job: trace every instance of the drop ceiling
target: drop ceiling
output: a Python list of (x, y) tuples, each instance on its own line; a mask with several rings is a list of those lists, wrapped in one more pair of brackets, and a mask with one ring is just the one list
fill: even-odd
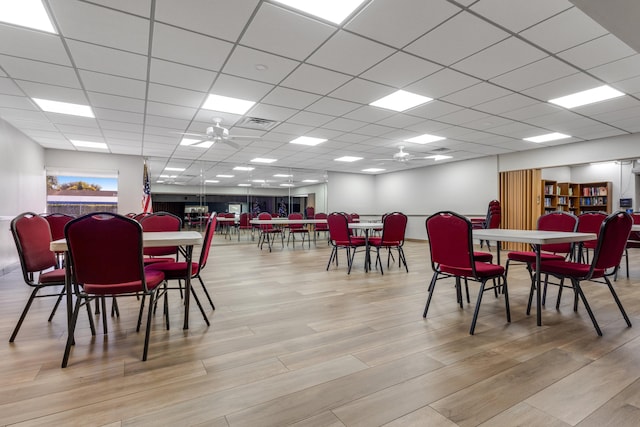
[[(43, 0), (59, 34), (53, 34), (0, 23), (0, 117), (46, 148), (77, 151), (70, 139), (107, 143), (109, 153), (140, 156), (148, 160), (153, 184), (161, 174), (175, 176), (165, 181), (193, 186), (207, 178), (225, 186), (261, 179), (263, 186), (289, 182), (300, 186), (303, 179), (325, 180), (327, 171), (356, 172), (371, 168), (385, 169), (382, 173), (436, 164), (434, 160), (420, 160), (404, 163), (387, 160), (401, 147), (416, 158), (445, 153), (451, 162), (640, 132), (640, 55), (568, 0), (402, 0), (367, 0), (339, 26), (271, 1), (175, 0)], [(606, 84), (627, 95), (571, 110), (549, 104), (547, 100)], [(235, 140), (238, 149), (219, 142), (207, 149), (181, 145), (182, 133), (203, 133), (218, 116), (231, 134), (249, 137)], [(434, 99), (402, 113), (375, 107), (368, 104), (400, 89)], [(255, 105), (243, 116), (202, 109), (208, 93), (255, 101)], [(90, 105), (96, 118), (77, 117), (41, 111), (31, 98), (39, 98)], [(572, 137), (538, 145), (521, 139), (556, 131)], [(300, 135), (328, 139), (315, 147), (288, 143)], [(403, 141), (427, 133), (447, 138), (423, 145)], [(268, 166), (251, 164), (256, 157), (278, 159)], [(333, 160), (343, 155), (363, 158), (350, 164)], [(232, 171), (232, 167), (254, 165), (251, 172)], [(181, 167), (185, 171), (166, 173), (165, 167)], [(247, 118), (273, 121), (268, 127)], [(289, 174), (293, 177), (272, 177), (276, 174)], [(234, 178), (215, 178), (222, 173)]]

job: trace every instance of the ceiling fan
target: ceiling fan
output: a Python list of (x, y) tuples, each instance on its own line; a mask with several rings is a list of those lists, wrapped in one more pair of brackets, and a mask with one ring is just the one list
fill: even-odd
[(402, 163), (407, 163), (414, 160), (427, 160), (430, 158), (424, 157), (417, 157), (414, 155), (404, 151), (404, 146), (399, 146), (399, 151), (393, 154), (392, 158), (378, 159), (373, 160), (380, 161), (394, 161)]
[(199, 137), (196, 139), (185, 138), (181, 141), (181, 145), (203, 148), (210, 148), (214, 143), (221, 142), (226, 144), (236, 149), (240, 149), (240, 146), (231, 140), (234, 139), (244, 138), (259, 139), (259, 136), (230, 135), (228, 129), (222, 126), (222, 119), (217, 117), (213, 119), (215, 125), (207, 127), (205, 134), (197, 133), (180, 133), (183, 135)]

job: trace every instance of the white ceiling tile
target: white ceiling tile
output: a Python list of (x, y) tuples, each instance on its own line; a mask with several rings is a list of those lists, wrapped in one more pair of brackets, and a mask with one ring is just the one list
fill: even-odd
[(385, 126), (389, 126), (399, 128), (404, 128), (422, 122), (423, 120), (422, 118), (413, 116), (407, 114), (403, 114), (399, 113), (387, 118), (380, 120), (378, 123)]
[(91, 71), (79, 70), (79, 75), (86, 90), (91, 91), (144, 99), (146, 95), (146, 82), (142, 80), (135, 80)]
[(321, 98), (319, 95), (292, 89), (290, 89), (278, 86), (265, 96), (262, 101), (265, 103), (292, 108), (303, 109), (307, 107), (317, 100)]
[(301, 60), (306, 58), (337, 30), (336, 28), (269, 3), (263, 3), (254, 17), (250, 26), (241, 39), (241, 44), (294, 59)]
[(188, 90), (169, 86), (149, 83), (148, 100), (152, 101), (189, 107), (198, 108), (202, 105), (208, 93)]
[(67, 66), (72, 66), (68, 56), (60, 37), (56, 35), (22, 28), (18, 28), (0, 24), (0, 40), (8, 41), (12, 39), (12, 43), (5, 42), (0, 44), (0, 53), (3, 54), (57, 64)]
[(7, 78), (0, 78), (0, 93), (3, 94), (8, 95), (23, 96), (23, 92), (20, 89), (11, 79)]
[(517, 93), (512, 93), (512, 94), (502, 97), (483, 103), (474, 106), (475, 109), (494, 114), (499, 114), (508, 111), (510, 111), (531, 105), (536, 103), (539, 101), (524, 96)]
[(467, 12), (462, 12), (428, 33), (405, 48), (405, 50), (440, 64), (449, 65), (458, 61), (508, 37), (508, 33)]
[(559, 57), (583, 69), (588, 69), (624, 58), (635, 54), (634, 50), (611, 34), (608, 34), (559, 53)]
[(499, 126), (505, 125), (512, 122), (510, 120), (502, 117), (496, 116), (487, 116), (473, 121), (465, 122), (464, 127), (476, 130), (484, 130)]
[(145, 118), (144, 114), (122, 111), (97, 107), (93, 109), (97, 119), (101, 124), (105, 120), (111, 121), (124, 124), (131, 123), (142, 124)]
[(82, 40), (99, 45), (130, 51), (145, 55), (148, 51), (149, 27), (149, 21), (129, 14), (75, 0), (48, 0), (61, 34), (66, 37), (78, 40)]
[(121, 10), (133, 14), (149, 18), (151, 11), (151, 0), (137, 0), (133, 2), (129, 0), (92, 0), (92, 3), (102, 4), (103, 5), (111, 8)]
[(573, 47), (606, 34), (606, 30), (577, 8), (573, 7), (534, 26), (524, 31), (520, 34), (542, 48), (554, 53), (562, 51)]
[(438, 121), (453, 125), (461, 125), (465, 123), (488, 118), (490, 115), (482, 112), (469, 109), (464, 109), (439, 117)]
[(292, 116), (288, 121), (289, 123), (298, 124), (316, 127), (321, 126), (326, 123), (332, 120), (335, 117), (322, 114), (314, 113), (306, 111), (302, 111)]
[(291, 117), (298, 112), (298, 109), (288, 108), (261, 103), (254, 107), (251, 111), (251, 116), (269, 120), (282, 121), (286, 120)]
[(72, 40), (68, 40), (67, 42), (77, 68), (137, 79), (146, 80), (147, 74), (147, 60), (146, 56), (131, 53)]
[(0, 64), (7, 74), (11, 78), (52, 84), (74, 88), (82, 88), (73, 68), (59, 65), (44, 63), (36, 61), (11, 57), (10, 56), (0, 55)]
[(481, 82), (480, 80), (451, 69), (445, 68), (409, 86), (404, 89), (409, 91), (433, 98), (441, 98), (449, 94), (471, 86)]
[(213, 83), (216, 73), (211, 71), (157, 59), (152, 59), (151, 62), (149, 80), (156, 83), (204, 92), (207, 92)]
[(555, 105), (544, 102), (540, 102), (529, 106), (510, 111), (504, 111), (501, 115), (515, 120), (519, 120), (526, 121), (532, 118), (550, 114), (554, 114), (565, 109)]
[(496, 134), (513, 138), (520, 139), (541, 134), (546, 132), (537, 127), (529, 125), (525, 123), (512, 122), (512, 123), (491, 128), (489, 131)]
[(19, 87), (31, 98), (37, 98), (87, 105), (88, 101), (87, 98), (82, 90), (57, 86), (53, 86), (49, 84), (44, 84), (25, 81), (16, 81)]
[(392, 86), (397, 88), (401, 88), (407, 85), (423, 78), (443, 68), (438, 65), (403, 52), (396, 52), (396, 53), (362, 74), (360, 77), (380, 83)]
[(635, 55), (627, 57), (611, 63), (602, 65), (598, 67), (590, 69), (589, 72), (607, 82), (616, 82), (640, 76), (640, 54), (635, 54)]
[(514, 37), (509, 38), (491, 46), (486, 49), (456, 63), (451, 67), (460, 71), (475, 75), (487, 80), (539, 60), (547, 56), (544, 52)]
[(392, 88), (364, 80), (356, 78), (345, 84), (331, 93), (331, 97), (339, 98), (351, 102), (366, 104), (368, 104), (384, 96), (388, 95), (394, 91)]
[(520, 91), (549, 82), (577, 73), (577, 69), (553, 57), (548, 57), (491, 79), (491, 82), (508, 88), (516, 91)]
[(347, 132), (351, 132), (367, 124), (365, 122), (343, 118), (338, 118), (332, 121), (325, 124), (324, 127), (325, 128)]
[[(203, 35), (159, 23), (154, 24), (154, 35), (152, 49), (152, 55), (157, 58), (163, 59), (215, 71), (219, 71), (227, 58), (233, 47), (231, 43)], [(190, 46), (186, 50), (184, 46)]]
[(158, 116), (172, 117), (186, 119), (191, 119), (194, 115), (197, 109), (181, 106), (171, 105), (167, 104), (149, 101), (147, 104), (147, 113)]
[(430, 119), (439, 117), (450, 113), (462, 109), (463, 107), (449, 103), (437, 100), (432, 101), (412, 109), (405, 113), (412, 116), (417, 116), (422, 118), (426, 118)]
[(483, 0), (475, 2), (471, 7), (471, 10), (482, 15), (513, 32), (517, 33), (531, 26), (573, 6), (566, 0), (538, 0), (534, 1), (526, 0), (510, 0), (505, 2), (504, 0)]
[[(228, 60), (224, 67), (223, 72), (227, 74), (231, 74), (250, 79), (276, 84), (281, 81), (297, 67), (301, 63), (289, 59), (241, 46), (237, 46)], [(264, 69), (259, 69), (259, 66), (264, 66)]]
[(259, 2), (255, 0), (248, 0), (229, 2), (225, 0), (191, 0), (187, 2), (176, 2), (172, 0), (156, 0), (155, 18), (160, 21), (227, 40), (235, 43)]
[(298, 68), (281, 83), (281, 85), (289, 88), (296, 89), (323, 95), (327, 94), (351, 79), (348, 75), (332, 71), (306, 64), (303, 64)]
[[(312, 55), (307, 60), (308, 63), (325, 67), (349, 74), (357, 75), (389, 56), (395, 51), (391, 48), (345, 31), (340, 31), (334, 35)], [(357, 55), (353, 54), (357, 51)]]
[(571, 111), (593, 117), (597, 117), (602, 114), (609, 114), (618, 111), (622, 111), (631, 108), (635, 108), (640, 105), (640, 101), (629, 96), (624, 96), (616, 98), (574, 108)]
[(33, 103), (27, 98), (23, 96), (8, 95), (0, 94), (0, 108), (14, 108), (24, 110), (33, 110), (34, 108)]
[(92, 92), (87, 93), (92, 106), (135, 113), (143, 113), (145, 108), (145, 101), (140, 99), (124, 97)]
[(375, 123), (383, 119), (391, 116), (395, 114), (394, 111), (368, 106), (364, 106), (345, 115), (344, 116), (345, 118), (362, 121)]
[(272, 90), (273, 86), (268, 84), (245, 79), (225, 74), (220, 74), (213, 87), (211, 93), (219, 95), (233, 97), (256, 102), (259, 100)]
[(444, 101), (459, 105), (466, 107), (471, 107), (494, 99), (503, 97), (512, 94), (512, 92), (492, 84), (484, 82), (461, 90), (445, 97), (441, 98)]
[(577, 92), (597, 87), (602, 85), (602, 83), (592, 77), (585, 74), (574, 74), (550, 82), (545, 84), (539, 85), (523, 91), (521, 92), (542, 101), (546, 101)]
[(308, 111), (325, 114), (335, 116), (341, 116), (360, 107), (361, 104), (350, 102), (328, 97), (323, 97), (305, 109)]
[(345, 25), (346, 29), (383, 42), (398, 48), (403, 47), (460, 11), (459, 8), (444, 0), (431, 0), (427, 2), (423, 0), (403, 0), (403, 7), (397, 7), (397, 3), (380, 0), (375, 0), (369, 4), (349, 22)]

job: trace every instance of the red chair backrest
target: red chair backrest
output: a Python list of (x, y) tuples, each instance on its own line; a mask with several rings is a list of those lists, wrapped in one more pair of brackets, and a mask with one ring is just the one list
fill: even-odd
[(348, 225), (348, 219), (345, 214), (336, 212), (332, 212), (327, 216), (327, 220), (330, 238), (330, 240), (337, 244), (348, 244), (350, 241), (350, 235)]
[[(270, 220), (273, 218), (272, 215), (266, 212), (263, 212), (258, 215), (258, 220)], [(261, 230), (269, 230), (273, 229), (273, 224), (261, 224), (259, 225)]]
[(52, 240), (58, 240), (64, 238), (64, 228), (67, 223), (74, 219), (74, 217), (69, 215), (58, 213), (51, 213), (53, 214), (43, 215), (44, 218), (49, 224), (51, 232)]
[(56, 266), (56, 258), (54, 252), (50, 251), (51, 233), (49, 223), (42, 217), (32, 212), (27, 212), (19, 215), (11, 221), (10, 227), (12, 232), (18, 253), (22, 269), (26, 280), (29, 273), (37, 272), (51, 268)]
[(313, 207), (307, 207), (305, 210), (306, 217), (309, 219), (315, 219), (315, 208)]
[(600, 212), (588, 212), (579, 215), (578, 220), (577, 231), (579, 232), (592, 233), (599, 234), (601, 227), (603, 221), (607, 218), (607, 214)]
[[(328, 224), (324, 223), (316, 223), (315, 226), (315, 230), (318, 231), (324, 231), (328, 230)], [(316, 213), (314, 217), (314, 219), (319, 220), (317, 219), (322, 219), (326, 220), (327, 218), (327, 214), (322, 212), (320, 213)]]
[(101, 285), (132, 282), (144, 280), (143, 249), (142, 227), (139, 222), (127, 217), (107, 212), (100, 212), (86, 215), (73, 220), (66, 225), (65, 230), (71, 261), (72, 270), (76, 283)]
[[(180, 231), (182, 227), (182, 221), (179, 217), (167, 212), (157, 212), (143, 217), (140, 221), (144, 232), (178, 231)], [(146, 255), (153, 256), (176, 255), (178, 248), (175, 246), (168, 246), (166, 247), (156, 247), (144, 248), (142, 252)]]
[(148, 212), (145, 212), (137, 214), (132, 218), (137, 221), (141, 221), (145, 216), (151, 215), (152, 214)]
[(200, 254), (199, 265), (199, 272), (205, 267), (207, 263), (212, 241), (214, 234), (217, 220), (215, 216), (210, 216), (207, 222), (205, 233), (203, 241), (203, 246)]
[[(578, 218), (574, 215), (567, 212), (552, 212), (538, 217), (537, 230), (573, 232), (576, 231), (578, 223)], [(542, 245), (541, 248), (543, 251), (557, 253), (570, 253), (572, 249), (572, 243), (559, 243), (557, 244), (552, 244)]]
[(240, 215), (239, 222), (239, 226), (242, 228), (247, 228), (251, 226), (250, 221), (251, 218), (249, 213), (245, 212)]
[(473, 251), (472, 240), (472, 224), (468, 219), (451, 211), (443, 211), (430, 216), (425, 223), (429, 241), (432, 267), (436, 270), (438, 265), (445, 265), (450, 267), (465, 268), (472, 268), (472, 261)]
[(382, 240), (382, 245), (386, 242), (391, 242), (399, 244), (402, 244), (404, 240), (407, 222), (407, 217), (405, 214), (398, 212), (393, 212), (393, 213), (386, 215), (383, 221)]
[(485, 223), (485, 228), (490, 229), (500, 228), (501, 218), (501, 206), (499, 200), (492, 200), (489, 204), (488, 212), (487, 217)]
[[(304, 219), (302, 214), (300, 213), (292, 213), (288, 215), (288, 219), (295, 220), (300, 220)], [(289, 224), (289, 229), (293, 229), (294, 230), (299, 229), (303, 229), (304, 228), (304, 224)]]
[(633, 223), (632, 216), (622, 211), (618, 211), (608, 216), (602, 223), (595, 252), (592, 262), (592, 268), (597, 268), (606, 269), (619, 266)]

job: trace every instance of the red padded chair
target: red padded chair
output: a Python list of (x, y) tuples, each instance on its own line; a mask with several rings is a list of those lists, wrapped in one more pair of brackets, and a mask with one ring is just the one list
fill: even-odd
[[(579, 215), (578, 218), (577, 232), (593, 233), (598, 235), (600, 231), (602, 222), (606, 219), (607, 214), (603, 212), (587, 212)], [(577, 249), (577, 258), (578, 262), (582, 262), (589, 263), (589, 258), (588, 251), (594, 251), (597, 244), (597, 240), (588, 241), (580, 242)]]
[[(500, 228), (501, 220), (501, 203), (497, 200), (492, 200), (489, 204), (486, 218), (483, 223), (481, 228), (486, 229), (493, 229)], [(484, 241), (480, 239), (480, 246), (483, 247)], [(486, 241), (488, 249), (490, 250), (490, 242)]]
[[(35, 298), (57, 297), (56, 303), (47, 321), (51, 321), (65, 292), (65, 269), (57, 267), (57, 261), (55, 253), (50, 250), (51, 233), (49, 223), (42, 217), (32, 212), (27, 212), (19, 215), (11, 221), (10, 227), (16, 246), (25, 283), (33, 289), (27, 302), (12, 333), (9, 342), (14, 342), (22, 324)], [(61, 287), (58, 292), (51, 294), (38, 294), (43, 288)]]
[[(598, 335), (602, 335), (601, 330), (589, 305), (581, 285), (583, 281), (606, 284), (624, 319), (630, 328), (632, 325), (615, 291), (609, 278), (616, 274), (630, 233), (633, 220), (629, 214), (619, 211), (610, 215), (603, 221), (591, 263), (584, 263), (561, 260), (546, 260), (541, 263), (539, 274), (544, 274), (545, 278), (551, 275), (561, 280), (570, 279), (574, 293), (574, 311), (577, 311), (578, 298), (581, 299)], [(527, 310), (529, 314), (535, 285), (532, 283)]]
[[(289, 230), (287, 241), (287, 247), (292, 236), (293, 236), (293, 246), (295, 247), (296, 234), (302, 236), (302, 245), (304, 248), (305, 237), (308, 241), (309, 248), (310, 246), (310, 240), (309, 231), (305, 224), (289, 224), (288, 228)], [(300, 220), (304, 219), (302, 213), (292, 213), (288, 215), (288, 219), (293, 220)]]
[[(150, 270), (161, 271), (164, 275), (166, 280), (184, 280), (190, 274), (191, 279), (198, 279), (207, 298), (213, 310), (215, 310), (215, 306), (205, 285), (200, 275), (207, 263), (214, 234), (217, 220), (215, 216), (210, 216), (206, 225), (202, 248), (198, 262), (191, 262), (190, 266), (184, 261), (180, 262), (178, 261), (158, 263), (149, 266)], [(191, 286), (191, 294), (194, 298), (203, 317), (207, 325), (211, 324), (201, 304), (193, 286)], [(169, 328), (168, 317), (167, 318), (167, 329)]]
[[(80, 308), (94, 298), (110, 296), (136, 296), (140, 293), (150, 298), (142, 360), (147, 359), (152, 310), (159, 286), (164, 280), (164, 273), (145, 269), (143, 259), (143, 247), (142, 226), (136, 220), (112, 213), (101, 212), (86, 215), (73, 220), (67, 224), (65, 231), (70, 257), (70, 263), (76, 299), (69, 327), (68, 337), (61, 367), (66, 367), (70, 356), (71, 347), (74, 343), (74, 333)], [(107, 317), (103, 309), (104, 322)]]
[[(51, 232), (51, 239), (55, 240), (64, 239), (64, 228), (66, 224), (76, 217), (70, 215), (59, 213), (53, 213), (51, 214), (42, 215), (49, 224)], [(63, 263), (64, 253), (56, 253), (56, 257), (58, 262), (58, 268), (62, 267)]]
[[(429, 287), (429, 295), (422, 316), (426, 318), (437, 280), (444, 278), (455, 278), (457, 298), (462, 309), (461, 279), (480, 282), (480, 287), (469, 334), (473, 335), (482, 298), (484, 291), (501, 289), (504, 295), (507, 321), (511, 322), (508, 295), (508, 290), (505, 269), (499, 265), (477, 261), (473, 255), (472, 224), (467, 218), (450, 211), (443, 211), (430, 216), (425, 222), (430, 247), (431, 263), (434, 272)], [(493, 280), (492, 286), (486, 288), (486, 284), (489, 280)]]
[(245, 212), (240, 214), (239, 220), (238, 231), (238, 242), (240, 239), (240, 234), (242, 230), (251, 230), (252, 232), (252, 240), (253, 238), (253, 226), (250, 222), (251, 218), (251, 214), (247, 212)]
[(384, 274), (380, 256), (380, 248), (388, 248), (387, 266), (390, 266), (391, 249), (394, 248), (398, 251), (399, 267), (402, 262), (408, 274), (408, 269), (403, 249), (407, 220), (407, 216), (399, 212), (394, 212), (384, 216), (383, 222), (382, 237), (369, 237), (369, 245), (376, 248), (376, 268), (379, 264), (381, 273)]
[[(143, 217), (140, 221), (144, 232), (153, 232), (180, 231), (182, 228), (182, 219), (175, 215), (167, 212), (157, 212)], [(145, 256), (144, 260), (145, 266), (159, 262), (169, 262), (177, 260), (178, 251), (178, 247), (174, 246), (160, 247), (144, 248), (143, 252)]]
[(338, 266), (338, 249), (346, 249), (348, 267), (348, 275), (350, 273), (357, 248), (365, 248), (365, 243), (364, 239), (354, 239), (349, 232), (347, 214), (337, 212), (333, 212), (327, 216), (327, 220), (329, 231), (330, 244), (333, 246), (327, 266), (326, 270), (328, 270), (331, 263), (333, 260)]
[[(261, 250), (265, 240), (268, 244), (269, 252), (273, 251), (272, 250), (272, 242), (277, 234), (280, 236), (283, 249), (284, 247), (284, 236), (281, 228), (274, 227), (273, 224), (259, 224), (260, 233), (258, 241), (258, 245)], [(266, 212), (263, 212), (258, 215), (258, 220), (270, 220), (273, 218), (272, 215)]]
[[(629, 238), (626, 245), (624, 254), (625, 258), (626, 268), (626, 275), (629, 279), (629, 266), (628, 249), (640, 248), (640, 232), (636, 231), (631, 231)], [(632, 213), (631, 216), (635, 225), (640, 224), (640, 213)], [(613, 277), (617, 278), (617, 274)]]
[[(560, 211), (548, 213), (538, 217), (537, 230), (555, 231), (572, 232), (576, 231), (578, 223), (578, 218), (574, 215), (567, 212)], [(572, 254), (574, 246), (570, 243), (559, 243), (557, 244), (549, 244), (541, 246), (541, 261), (556, 260), (564, 260)], [(507, 274), (511, 262), (525, 263), (533, 282), (532, 265), (536, 263), (536, 252), (532, 250), (530, 251), (512, 251), (507, 254), (507, 260), (505, 269)], [(544, 304), (546, 293), (545, 291), (542, 299)]]
[[(326, 236), (329, 230), (328, 225), (327, 223), (317, 223), (315, 224), (314, 225), (314, 231), (318, 236), (318, 233), (323, 232)], [(314, 219), (318, 220), (322, 219), (326, 220), (327, 218), (327, 214), (323, 212), (319, 213), (314, 214)], [(327, 238), (327, 243), (330, 244), (328, 237)]]

